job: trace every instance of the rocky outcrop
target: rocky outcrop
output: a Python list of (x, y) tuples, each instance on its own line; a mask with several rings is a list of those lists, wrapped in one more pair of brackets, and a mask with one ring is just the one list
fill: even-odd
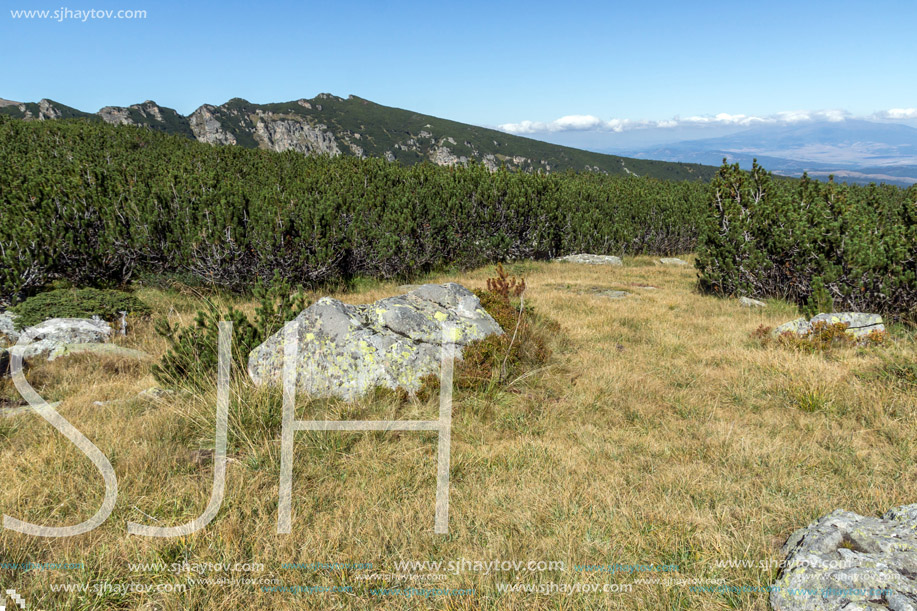
[(621, 258), (616, 256), (588, 254), (574, 254), (554, 259), (554, 261), (596, 265), (612, 265), (619, 266), (623, 265)]
[[(349, 305), (332, 298), (323, 298), (305, 310), (293, 321), (299, 341), (299, 357), (297, 363), (298, 389), (311, 395), (323, 397), (333, 396), (352, 401), (377, 386), (413, 391), (419, 389), (422, 377), (439, 372), (444, 323), (454, 325), (457, 352), (470, 342), (503, 332), (494, 319), (484, 310), (476, 296), (461, 285), (449, 283), (442, 285), (423, 285), (406, 294), (363, 305)], [(282, 329), (249, 355), (248, 372), (256, 384), (282, 384), (284, 333)]]
[(215, 115), (216, 106), (208, 105), (204, 105), (195, 110), (189, 118), (191, 129), (196, 139), (202, 142), (213, 144), (236, 144), (237, 140), (232, 134), (223, 129), (222, 125)]
[[(444, 166), (465, 165), (468, 161), (467, 157), (463, 156), (457, 156), (447, 147), (443, 145), (436, 145), (430, 149), (429, 156), (430, 161), (437, 165)], [(416, 149), (416, 143), (414, 145)]]
[[(175, 118), (184, 119), (174, 109), (164, 109), (153, 101), (148, 100), (140, 104), (134, 104), (128, 107), (108, 106), (99, 110), (97, 114), (105, 121), (112, 124), (139, 125), (153, 125), (157, 123), (162, 124), (166, 123), (165, 111)], [(135, 121), (133, 115), (140, 119)]]
[(62, 115), (61, 111), (57, 108), (54, 105), (50, 100), (42, 99), (39, 103), (39, 114), (38, 119), (43, 120), (59, 119)]
[(324, 154), (334, 156), (340, 155), (341, 151), (335, 138), (325, 125), (320, 124), (312, 125), (302, 120), (284, 119), (274, 118), (271, 114), (260, 115), (255, 128), (254, 137), (261, 147), (279, 152), (291, 150), (306, 154)]
[(772, 331), (772, 335), (776, 337), (784, 333), (792, 333), (801, 337), (811, 333), (814, 323), (821, 322), (829, 324), (843, 323), (848, 325), (846, 332), (858, 338), (864, 337), (873, 332), (884, 332), (885, 328), (882, 317), (877, 314), (850, 312), (843, 312), (839, 313), (831, 313), (819, 314), (808, 320), (804, 318), (799, 318), (780, 325)]
[(781, 549), (786, 558), (780, 573), (771, 589), (770, 602), (775, 611), (836, 611), (871, 610), (914, 611), (917, 607), (917, 503), (890, 510), (880, 518), (868, 517), (841, 510), (836, 510), (792, 534)]
[(102, 108), (98, 111), (98, 115), (107, 123), (117, 125), (135, 125), (135, 123), (130, 117), (130, 108), (120, 107), (108, 106)]

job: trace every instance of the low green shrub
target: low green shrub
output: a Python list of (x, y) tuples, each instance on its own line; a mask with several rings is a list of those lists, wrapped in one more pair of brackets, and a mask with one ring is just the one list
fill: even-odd
[(254, 293), (260, 304), (256, 309), (254, 320), (232, 307), (221, 308), (209, 301), (206, 310), (198, 311), (193, 324), (184, 327), (174, 326), (164, 319), (157, 322), (155, 331), (169, 342), (169, 349), (158, 364), (153, 366), (152, 372), (157, 381), (166, 386), (188, 386), (200, 388), (210, 387), (215, 383), (218, 361), (218, 325), (221, 320), (231, 321), (233, 325), (231, 349), (233, 369), (245, 372), (249, 353), (273, 334), (280, 330), (284, 323), (292, 319), (309, 304), (302, 293), (294, 291), (288, 283), (276, 277), (270, 288), (257, 284)]
[(721, 296), (744, 295), (760, 298), (783, 298), (800, 306), (805, 313), (840, 311), (876, 312), (893, 321), (917, 319), (917, 187), (903, 189), (888, 185), (854, 185), (812, 180), (804, 175), (800, 181), (777, 180), (756, 163), (750, 172), (742, 171), (738, 165), (724, 164), (709, 188), (708, 207), (701, 224), (696, 260), (700, 290)]
[(19, 316), (15, 320), (15, 324), (21, 328), (35, 325), (51, 318), (87, 318), (96, 316), (110, 322), (115, 322), (121, 319), (121, 312), (127, 312), (129, 316), (146, 316), (150, 314), (150, 308), (135, 296), (121, 291), (86, 288), (82, 289), (58, 289), (37, 294), (16, 305), (10, 309)]
[[(496, 321), (504, 331), (504, 335), (494, 335), (471, 343), (463, 349), (461, 362), (457, 363), (454, 381), (455, 388), (482, 390), (502, 384), (510, 384), (543, 366), (551, 356), (550, 338), (557, 335), (559, 327), (555, 322), (537, 313), (531, 305), (525, 303), (525, 280), (507, 283), (507, 277), (501, 266), (497, 266), (497, 278), (488, 279), (488, 290), (474, 290), (483, 307)], [(512, 287), (520, 287), (517, 293)]]

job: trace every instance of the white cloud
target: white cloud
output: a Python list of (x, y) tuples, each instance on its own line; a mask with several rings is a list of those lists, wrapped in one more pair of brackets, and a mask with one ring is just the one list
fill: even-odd
[[(519, 123), (508, 123), (498, 126), (501, 130), (516, 134), (529, 134), (551, 132), (589, 131), (620, 132), (638, 129), (659, 128), (668, 129), (686, 126), (730, 126), (751, 127), (759, 125), (785, 125), (819, 121), (840, 122), (854, 117), (849, 111), (839, 109), (808, 111), (802, 110), (778, 112), (772, 115), (762, 116), (722, 113), (710, 115), (682, 117), (676, 116), (671, 119), (652, 121), (645, 120), (615, 119), (604, 120), (592, 115), (570, 115), (548, 122), (523, 121)], [(917, 108), (893, 109), (875, 113), (867, 118), (891, 120), (917, 119)]]
[(511, 123), (500, 125), (499, 128), (510, 133), (527, 134), (542, 132), (590, 131), (611, 131), (618, 132), (650, 122), (639, 122), (628, 120), (615, 119), (604, 121), (592, 115), (567, 115), (550, 122), (523, 121), (519, 123)]
[(896, 108), (875, 113), (872, 117), (879, 119), (900, 120), (913, 119), (917, 119), (917, 108)]

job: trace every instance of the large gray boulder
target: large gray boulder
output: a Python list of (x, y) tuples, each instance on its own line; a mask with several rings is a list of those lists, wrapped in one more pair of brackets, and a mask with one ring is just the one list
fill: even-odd
[(68, 352), (68, 346), (79, 344), (90, 344), (106, 342), (110, 339), (112, 331), (108, 323), (100, 319), (54, 318), (45, 321), (39, 324), (21, 331), (18, 340), (23, 340), (22, 356), (27, 359), (41, 357), (46, 357), (50, 360)]
[(813, 325), (818, 322), (824, 322), (828, 324), (845, 323), (849, 325), (845, 332), (858, 338), (863, 337), (874, 331), (885, 332), (882, 316), (877, 314), (850, 312), (841, 312), (839, 313), (825, 313), (817, 315), (808, 320), (801, 318), (780, 325), (771, 332), (775, 337), (787, 332), (793, 333), (799, 336), (803, 336), (811, 332)]
[(880, 518), (868, 517), (841, 510), (836, 510), (791, 535), (782, 549), (786, 559), (770, 594), (770, 603), (776, 611), (835, 611), (870, 610), (917, 611), (917, 504), (892, 509)]
[[(299, 357), (297, 365), (298, 389), (313, 396), (333, 396), (352, 401), (377, 386), (418, 390), (423, 376), (439, 372), (444, 322), (454, 325), (457, 354), (469, 342), (504, 332), (495, 320), (484, 310), (476, 296), (461, 285), (450, 283), (441, 285), (427, 284), (402, 295), (363, 305), (349, 305), (332, 298), (323, 298), (302, 312), (294, 321), (299, 340)], [(249, 374), (256, 384), (282, 384), (284, 331), (281, 330), (251, 352), (248, 364)]]
[(557, 262), (566, 262), (595, 265), (608, 265), (621, 266), (623, 263), (620, 257), (609, 255), (581, 254), (572, 254), (566, 256), (554, 259)]

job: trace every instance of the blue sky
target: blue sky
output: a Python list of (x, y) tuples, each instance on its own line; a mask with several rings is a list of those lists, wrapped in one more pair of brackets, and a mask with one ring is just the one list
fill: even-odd
[[(665, 121), (677, 117), (732, 115), (771, 117), (782, 111), (842, 110), (860, 117), (888, 109), (917, 108), (917, 38), (913, 34), (917, 2), (702, 2), (430, 2), (185, 2), (140, 0), (57, 0), (5, 0), (0, 20), (0, 46), (5, 60), (0, 68), (0, 97), (32, 102), (45, 97), (88, 111), (151, 99), (187, 114), (203, 103), (219, 104), (234, 96), (264, 103), (309, 97), (321, 92), (358, 95), (378, 102), (479, 125), (519, 125), (524, 121), (555, 131), (609, 130), (610, 120)], [(146, 9), (148, 17), (139, 20), (13, 19), (10, 10), (61, 9)], [(591, 126), (551, 124), (564, 116), (588, 116), (603, 123)]]

